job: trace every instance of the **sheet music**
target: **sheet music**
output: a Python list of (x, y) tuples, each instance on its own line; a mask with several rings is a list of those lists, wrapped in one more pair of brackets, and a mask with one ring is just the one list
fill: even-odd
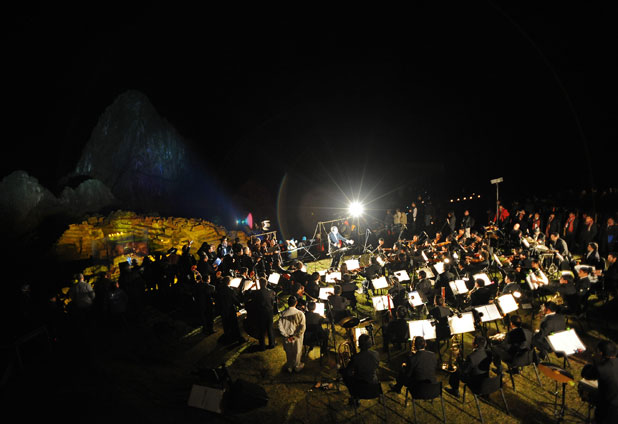
[(547, 336), (550, 345), (555, 352), (561, 352), (567, 355), (571, 355), (577, 353), (585, 351), (586, 347), (578, 337), (574, 329), (567, 330), (551, 334)]
[(488, 274), (482, 273), (477, 274), (473, 275), (474, 280), (480, 279), (483, 280), (485, 286), (489, 286), (489, 285), (493, 284), (487, 275)]
[(320, 287), (319, 292), (319, 298), (323, 300), (328, 300), (328, 296), (334, 294), (334, 287)]
[(323, 317), (325, 317), (325, 304), (321, 302), (316, 302), (315, 305), (316, 307), (314, 312), (322, 316)]
[(503, 313), (507, 314), (514, 311), (518, 309), (519, 307), (512, 293), (510, 293), (497, 297), (497, 301), (500, 308)]
[(435, 276), (432, 270), (429, 267), (419, 268), (419, 272), (421, 271), (425, 271), (426, 275), (427, 276), (425, 277), (430, 279), (435, 278)]
[(251, 280), (245, 280), (243, 286), (242, 291), (251, 290), (256, 290), (258, 289), (257, 284), (258, 283)]
[(326, 274), (325, 281), (328, 283), (335, 283), (337, 279), (338, 280), (341, 280), (341, 273), (339, 272), (331, 272), (333, 273)]
[(474, 309), (481, 313), (481, 322), (488, 322), (496, 320), (502, 318), (502, 317), (495, 304), (482, 305), (484, 306), (475, 307)]
[(423, 250), (422, 252), (421, 250), (421, 254), (425, 262), (428, 262), (428, 258)]
[(379, 256), (377, 256), (376, 259), (380, 266), (384, 266), (385, 264), (385, 262), (383, 258)]
[(346, 264), (349, 271), (351, 271), (356, 270), (360, 268), (360, 264), (358, 260), (356, 259), (352, 259), (345, 261), (345, 265)]
[(471, 332), (475, 331), (475, 328), (473, 314), (472, 312), (464, 312), (460, 318), (456, 315), (448, 318), (448, 323), (452, 334), (459, 334), (464, 333)]
[(434, 266), (435, 270), (440, 274), (444, 273), (444, 263), (442, 262), (438, 262), (434, 264)]
[(237, 288), (239, 287), (242, 281), (242, 279), (240, 278), (232, 278), (229, 284), (230, 287)]
[(317, 271), (320, 276), (325, 276), (327, 272), (327, 270), (321, 270)]
[(280, 278), (280, 274), (276, 273), (271, 273), (268, 278), (268, 282), (272, 284), (278, 284)]
[(468, 289), (465, 283), (465, 281), (460, 279), (461, 280), (456, 280), (449, 282), (449, 285), (454, 294), (457, 295), (464, 294), (468, 292)]
[(359, 339), (362, 334), (366, 334), (369, 335), (368, 331), (366, 327), (355, 327), (354, 330), (355, 336), (355, 340), (357, 349), (360, 349), (359, 343)]
[(372, 282), (374, 289), (382, 289), (388, 287), (388, 283), (385, 277), (383, 275), (382, 277), (375, 279), (372, 280)]
[(417, 320), (415, 321), (408, 321), (410, 337), (412, 340), (418, 336), (422, 337), (426, 340), (436, 339), (436, 327), (432, 324), (433, 320)]
[(408, 296), (409, 302), (413, 307), (417, 307), (423, 305), (424, 303), (420, 295), (417, 291), (413, 291), (408, 293)]
[(379, 311), (392, 309), (393, 305), (392, 301), (389, 295), (383, 295), (381, 296), (376, 296), (372, 297), (372, 301), (373, 305), (375, 311)]
[(400, 270), (402, 271), (398, 271), (394, 272), (394, 274), (397, 278), (399, 282), (406, 281), (410, 281), (410, 279), (409, 274), (404, 270)]

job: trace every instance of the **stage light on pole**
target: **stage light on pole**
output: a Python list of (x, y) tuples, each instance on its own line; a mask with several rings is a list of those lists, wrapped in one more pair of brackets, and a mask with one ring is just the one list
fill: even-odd
[(358, 217), (363, 214), (364, 210), (364, 206), (359, 202), (355, 201), (349, 204), (348, 210), (349, 214), (353, 217)]

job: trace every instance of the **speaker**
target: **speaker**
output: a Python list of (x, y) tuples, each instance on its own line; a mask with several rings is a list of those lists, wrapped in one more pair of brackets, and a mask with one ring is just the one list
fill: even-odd
[(264, 388), (258, 384), (249, 382), (238, 378), (231, 386), (229, 393), (227, 406), (229, 410), (240, 412), (246, 412), (261, 407), (266, 406), (269, 398)]

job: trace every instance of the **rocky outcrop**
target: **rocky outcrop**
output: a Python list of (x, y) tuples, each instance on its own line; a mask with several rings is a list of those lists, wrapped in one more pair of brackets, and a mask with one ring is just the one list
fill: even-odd
[(89, 139), (76, 166), (74, 175), (85, 175), (98, 180), (108, 187), (116, 198), (123, 202), (125, 208), (135, 210), (155, 210), (161, 213), (169, 213), (166, 207), (174, 204), (175, 195), (181, 188), (189, 173), (185, 141), (169, 123), (159, 115), (146, 96), (138, 91), (130, 90), (119, 96), (102, 114)]

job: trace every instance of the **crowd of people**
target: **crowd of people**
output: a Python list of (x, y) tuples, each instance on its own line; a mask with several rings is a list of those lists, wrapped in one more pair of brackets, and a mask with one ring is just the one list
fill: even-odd
[[(388, 352), (392, 345), (405, 343), (409, 337), (407, 320), (429, 318), (436, 320), (437, 348), (430, 350), (431, 341), (418, 336), (413, 339), (413, 348), (392, 389), (396, 392), (417, 382), (435, 382), (440, 342), (451, 338), (447, 317), (493, 302), (497, 295), (516, 294), (519, 303), (528, 302), (539, 306), (544, 317), (536, 332), (524, 327), (518, 314), (505, 315), (505, 322), (509, 330), (503, 343), (495, 344), (482, 332), (474, 336), (474, 350), (465, 358), (459, 358), (458, 371), (449, 375), (449, 393), (458, 395), (459, 381), (475, 385), (488, 375), (490, 362), (502, 373), (502, 363), (510, 364), (521, 355), (533, 352), (536, 361), (553, 352), (546, 338), (549, 334), (566, 328), (564, 316), (570, 314), (585, 318), (588, 309), (587, 300), (593, 294), (605, 299), (615, 298), (618, 287), (618, 227), (613, 213), (603, 217), (558, 207), (516, 207), (510, 210), (502, 204), (484, 219), (476, 218), (466, 209), (458, 220), (454, 211), (448, 211), (442, 223), (425, 202), (419, 200), (406, 207), (387, 212), (384, 220), (373, 232), (381, 236), (371, 248), (368, 265), (349, 270), (346, 262), (332, 261), (329, 271), (338, 271), (340, 276), (332, 283), (326, 283), (324, 272), (308, 272), (303, 261), (286, 261), (285, 246), (274, 237), (251, 237), (246, 244), (223, 237), (217, 245), (204, 243), (195, 251), (191, 241), (181, 248), (147, 256), (140, 264), (135, 260), (121, 264), (118, 279), (106, 272), (89, 282), (78, 274), (67, 293), (51, 295), (40, 317), (54, 336), (61, 336), (62, 324), (67, 318), (85, 325), (94, 321), (122, 327), (139, 315), (147, 303), (154, 302), (160, 307), (181, 309), (208, 337), (216, 332), (215, 319), (221, 317), (221, 343), (245, 343), (244, 333), (257, 340), (259, 351), (276, 347), (276, 329), (282, 336), (287, 359), (284, 369), (291, 373), (303, 370), (303, 346), (320, 346), (327, 352), (331, 331), (344, 319), (358, 314), (358, 303), (384, 293), (388, 294), (393, 306), (378, 312), (383, 324), (383, 349)], [(352, 394), (376, 386), (379, 357), (372, 349), (373, 335), (363, 335), (357, 341), (358, 351), (342, 369), (342, 375)], [(608, 422), (604, 416), (614, 416), (618, 407), (618, 375), (614, 344), (599, 345), (601, 361), (586, 369), (586, 375), (598, 377), (607, 408), (596, 406), (600, 422)], [(310, 244), (317, 256), (329, 251), (333, 259), (348, 229), (344, 227), (331, 250)], [(24, 285), (21, 299), (23, 316), (33, 320), (33, 305), (28, 301), (29, 287)], [(492, 272), (497, 275), (492, 285), (476, 275)], [(466, 290), (462, 293), (451, 284), (456, 280), (464, 281)], [(420, 306), (411, 304), (410, 293), (417, 293), (422, 301)], [(376, 288), (374, 284), (383, 276), (388, 283), (385, 289)], [(329, 297), (322, 297), (321, 288), (333, 288)], [(315, 312), (319, 304), (324, 304), (324, 313)], [(396, 273), (403, 271), (409, 278), (400, 279)], [(278, 314), (277, 330), (273, 324)]]

